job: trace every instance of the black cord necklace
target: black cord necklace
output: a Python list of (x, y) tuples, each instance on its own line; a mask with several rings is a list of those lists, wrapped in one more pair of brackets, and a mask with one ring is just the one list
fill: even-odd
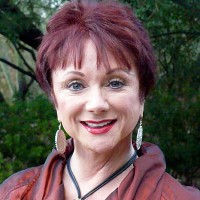
[(94, 193), (109, 182), (119, 175), (129, 167), (135, 160), (137, 156), (136, 152), (134, 152), (133, 156), (121, 167), (111, 175), (93, 189), (86, 194), (82, 197), (81, 198), (81, 193), (80, 188), (76, 179), (73, 173), (70, 165), (70, 161), (71, 157), (67, 160), (67, 169), (71, 179), (77, 191), (78, 195), (78, 199), (83, 200), (84, 200)]

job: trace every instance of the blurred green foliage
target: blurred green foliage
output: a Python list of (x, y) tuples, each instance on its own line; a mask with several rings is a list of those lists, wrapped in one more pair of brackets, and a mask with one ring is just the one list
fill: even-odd
[(48, 102), (47, 98), (41, 96), (36, 97), (36, 98), (23, 101), (14, 101), (11, 106), (4, 103), (0, 103), (0, 116), (1, 120), (0, 127), (0, 168), (0, 182), (10, 175), (17, 171), (24, 169), (28, 167), (42, 164), (54, 146), (54, 133), (57, 129), (58, 125), (55, 111), (52, 104)]
[(158, 144), (163, 151), (165, 155), (167, 163), (167, 170), (175, 177), (179, 179), (186, 185), (195, 185), (200, 187), (200, 133), (200, 123), (199, 119), (200, 109), (200, 33), (200, 1), (182, 1), (170, 0), (159, 1), (149, 0), (133, 1), (127, 0), (135, 9), (137, 15), (142, 21), (149, 32), (158, 60), (158, 72), (156, 89), (149, 97), (146, 102), (144, 117), (144, 140)]
[(161, 148), (164, 153), (167, 164), (167, 171), (175, 177), (181, 180), (183, 184), (190, 185), (194, 185), (200, 187), (200, 170), (199, 166), (200, 160), (200, 146), (199, 142), (200, 140), (200, 136), (199, 132), (200, 128), (199, 118), (200, 114), (200, 101), (196, 98), (200, 99), (200, 95), (196, 93), (195, 89), (191, 95), (191, 91), (185, 91), (184, 96), (192, 99), (188, 100), (183, 100), (181, 96), (177, 97), (174, 90), (172, 89), (167, 92), (162, 91), (162, 88), (158, 88), (146, 102), (145, 108), (144, 125), (144, 140), (155, 143)]

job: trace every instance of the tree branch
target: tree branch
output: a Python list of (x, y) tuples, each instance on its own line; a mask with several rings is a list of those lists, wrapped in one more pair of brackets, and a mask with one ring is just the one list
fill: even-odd
[(32, 72), (34, 72), (34, 71), (31, 67), (27, 62), (22, 54), (19, 49), (14, 42), (13, 44), (20, 57), (24, 63), (27, 68)]
[(28, 84), (27, 83), (23, 89), (22, 95), (22, 99), (24, 99), (29, 90), (30, 86), (33, 84), (34, 80), (32, 77)]
[(37, 81), (37, 80), (34, 74), (26, 71), (22, 69), (14, 64), (2, 58), (0, 58), (0, 61), (15, 69), (24, 74), (30, 77), (36, 81)]
[[(17, 6), (11, 3), (11, 1), (5, 1), (5, 0), (0, 3), (0, 19), (3, 23), (4, 27), (0, 29), (0, 33), (11, 40), (11, 41), (15, 41), (17, 39), (21, 40), (21, 41), (35, 49), (39, 47), (43, 33), (33, 24), (32, 19), (28, 18)], [(20, 21), (24, 23), (19, 24)], [(12, 32), (14, 34), (9, 34)], [(9, 26), (6, 25), (8, 24)]]
[(200, 32), (196, 32), (182, 31), (177, 31), (173, 32), (169, 32), (163, 33), (156, 35), (150, 36), (150, 38), (154, 38), (153, 39), (165, 36), (174, 35), (184, 34), (187, 35), (200, 36)]
[(190, 2), (179, 0), (173, 0), (171, 1), (178, 5), (183, 7), (184, 9), (189, 10), (190, 10), (191, 15), (195, 15), (194, 14), (199, 18), (200, 6), (199, 2), (195, 1), (197, 2), (193, 1), (188, 1)]
[(18, 43), (19, 47), (24, 50), (25, 50), (30, 53), (34, 61), (36, 61), (36, 57), (34, 51), (31, 49), (30, 49), (22, 44), (20, 43)]

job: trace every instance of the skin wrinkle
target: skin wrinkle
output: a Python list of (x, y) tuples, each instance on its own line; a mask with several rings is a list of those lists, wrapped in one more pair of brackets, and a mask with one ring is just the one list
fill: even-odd
[[(95, 45), (97, 53), (97, 61), (98, 67), (103, 62), (105, 66), (109, 68), (109, 64), (108, 60), (110, 56), (116, 58), (119, 66), (124, 65), (130, 68), (132, 62), (135, 62), (138, 73), (140, 84), (140, 95), (141, 101), (144, 100), (149, 90), (155, 84), (155, 70), (156, 64), (152, 48), (147, 33), (139, 21), (133, 13), (131, 9), (123, 5), (118, 5), (114, 2), (95, 3), (92, 6), (92, 2), (82, 2), (78, 6), (78, 3), (64, 5), (58, 13), (51, 18), (47, 26), (47, 33), (44, 37), (38, 53), (36, 72), (38, 80), (45, 91), (50, 95), (48, 84), (47, 80), (43, 80), (47, 78), (40, 76), (49, 67), (51, 72), (56, 69), (61, 60), (62, 67), (64, 67), (74, 60), (76, 68), (81, 68), (82, 62), (84, 45), (87, 40), (92, 40)], [(74, 14), (73, 8), (77, 6), (80, 8)], [(44, 61), (44, 65), (40, 64)], [(144, 71), (148, 71), (148, 73), (144, 73)]]
[[(58, 118), (62, 123), (64, 128), (71, 137), (74, 138), (74, 152), (71, 158), (71, 168), (78, 182), (82, 192), (84, 194), (100, 183), (125, 163), (130, 158), (134, 151), (132, 144), (132, 131), (137, 123), (139, 118), (143, 111), (143, 105), (139, 99), (139, 83), (135, 67), (129, 70), (125, 69), (119, 69), (114, 58), (109, 59), (110, 65), (110, 69), (102, 68), (104, 67), (97, 68), (96, 62), (97, 56), (94, 45), (91, 41), (88, 41), (85, 46), (85, 56), (83, 59), (83, 64), (81, 69), (75, 69), (74, 65), (67, 66), (63, 69), (60, 68), (54, 71), (52, 75), (54, 95), (55, 95), (57, 103), (57, 107), (56, 107)], [(94, 135), (90, 133), (81, 125), (80, 121), (94, 120), (97, 121), (107, 119), (116, 119), (115, 123), (108, 133), (98, 135)], [(122, 178), (133, 168), (128, 168), (126, 173), (122, 174), (105, 187), (101, 188), (99, 192), (108, 193), (104, 190), (110, 188), (112, 192), (121, 182)], [(107, 82), (120, 78), (126, 83), (121, 88), (117, 89), (107, 86)], [(68, 88), (67, 85), (75, 80), (76, 80), (85, 86), (76, 92)], [(69, 179), (67, 172), (63, 180), (66, 185), (70, 185), (74, 190), (74, 187)], [(61, 86), (64, 81), (66, 87)], [(75, 74), (74, 71), (80, 72)], [(93, 195), (98, 195), (98, 191), (97, 193)]]
[[(93, 169), (92, 172), (90, 168), (89, 170), (90, 172), (90, 176), (85, 176), (83, 180), (81, 182), (79, 178), (78, 181), (78, 182), (80, 186), (84, 184), (87, 189), (87, 192), (81, 194), (83, 194), (83, 195), (91, 190), (87, 186), (87, 182), (92, 182), (93, 188), (96, 184), (97, 186), (96, 182), (101, 183), (105, 178), (105, 169), (113, 169), (111, 170), (116, 171), (122, 165), (115, 165), (113, 161), (112, 165), (109, 164), (112, 162), (109, 158), (107, 161), (103, 161), (106, 163), (103, 165), (97, 165), (98, 167), (98, 169)], [(125, 177), (131, 170), (133, 167), (134, 166), (130, 166), (122, 175)], [(127, 159), (123, 159), (122, 162), (123, 163), (125, 163)], [(107, 177), (113, 173), (111, 172), (109, 173), (107, 173)], [(116, 155), (116, 151), (115, 149), (112, 153), (112, 154), (115, 153)], [(77, 172), (75, 167), (73, 171)], [(94, 178), (96, 177), (100, 177), (98, 179)], [(119, 179), (120, 180), (119, 183), (121, 183), (121, 180)], [(115, 182), (117, 180), (116, 178)], [(86, 173), (87, 175), (87, 170)], [(77, 164), (76, 166), (78, 166)], [(96, 199), (95, 197), (94, 199)], [(131, 158), (131, 155), (130, 156)], [(111, 183), (112, 185), (112, 182)]]
[[(116, 73), (120, 75), (120, 72), (124, 72), (129, 75), (132, 75), (134, 78), (136, 75), (136, 74), (132, 72), (128, 71), (130, 70), (120, 69), (116, 69), (112, 70), (107, 70), (106, 74), (111, 76), (111, 75)], [(71, 71), (69, 72), (65, 73), (67, 74), (63, 73), (63, 79), (66, 79), (68, 75), (73, 74), (77, 75), (81, 77), (85, 77), (85, 75), (83, 73), (75, 71)], [(64, 90), (65, 88), (66, 80), (65, 80), (61, 82), (63, 86), (62, 86)], [(59, 83), (58, 81), (57, 84)]]
[[(71, 167), (80, 186), (83, 195), (104, 180), (118, 168), (128, 161), (134, 151), (136, 144), (132, 140), (133, 131), (143, 113), (144, 105), (144, 100), (155, 82), (155, 73), (156, 63), (148, 34), (131, 8), (116, 1), (72, 0), (63, 5), (48, 23), (46, 33), (43, 38), (37, 55), (36, 74), (38, 81), (45, 92), (52, 95), (54, 102), (58, 120), (62, 122), (63, 128), (72, 138), (67, 141), (68, 145), (64, 154), (60, 153), (55, 147), (42, 166), (27, 169), (17, 173), (5, 181), (0, 189), (0, 196), (7, 195), (7, 191), (20, 183), (30, 182), (35, 174), (40, 173), (39, 179), (35, 182), (30, 183), (27, 187), (23, 186), (12, 192), (12, 196), (19, 197), (27, 190), (31, 189), (24, 198), (29, 199), (77, 199), (77, 192), (66, 169), (66, 160), (71, 158)], [(162, 153), (157, 146), (149, 143), (143, 142), (141, 149), (137, 152), (139, 157), (135, 160), (134, 165), (129, 168), (91, 196), (86, 200), (119, 199), (131, 200), (152, 199), (159, 199), (163, 192), (168, 198), (193, 199), (199, 199), (199, 192), (183, 186), (165, 172), (166, 164)], [(64, 77), (65, 72), (76, 71), (80, 73), (71, 73)], [(108, 70), (114, 71), (108, 73)]]

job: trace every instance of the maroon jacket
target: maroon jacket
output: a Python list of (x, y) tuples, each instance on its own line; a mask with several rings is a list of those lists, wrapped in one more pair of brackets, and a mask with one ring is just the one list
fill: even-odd
[[(136, 159), (133, 170), (129, 173), (121, 183), (120, 186), (109, 195), (106, 200), (200, 200), (200, 191), (192, 187), (186, 187), (182, 185), (165, 172), (165, 162), (163, 154), (157, 146), (149, 143), (144, 143), (142, 147), (142, 156)], [(73, 140), (69, 139), (65, 154), (61, 155), (55, 150), (49, 155), (44, 165), (37, 167), (27, 169), (19, 172), (11, 176), (0, 185), (0, 200), (16, 200), (20, 199), (27, 200), (64, 200), (64, 187), (62, 181), (63, 171), (66, 164), (66, 159), (73, 153)]]

